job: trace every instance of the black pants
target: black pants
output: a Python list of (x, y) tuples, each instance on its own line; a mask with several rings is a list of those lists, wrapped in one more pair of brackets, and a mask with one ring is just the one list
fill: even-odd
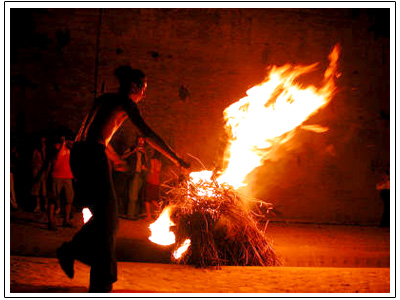
[(116, 233), (118, 226), (118, 208), (111, 173), (111, 167), (106, 155), (104, 145), (93, 143), (81, 142), (74, 144), (70, 157), (71, 168), (76, 180), (76, 195), (77, 201), (90, 208), (93, 215), (91, 219), (77, 232), (72, 241), (67, 244), (75, 258), (88, 265), (91, 266), (90, 277), (90, 283), (91, 287), (109, 285), (117, 280), (117, 264), (115, 251), (116, 237)]

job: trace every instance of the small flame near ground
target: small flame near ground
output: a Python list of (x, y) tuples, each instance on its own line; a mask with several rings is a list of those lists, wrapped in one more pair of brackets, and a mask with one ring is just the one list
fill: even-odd
[(149, 240), (155, 243), (166, 246), (167, 245), (171, 245), (175, 243), (175, 235), (174, 233), (170, 231), (170, 227), (176, 225), (171, 221), (170, 217), (170, 213), (171, 209), (172, 208), (168, 207), (163, 210), (163, 211), (157, 220), (149, 226), (149, 227), (151, 231), (151, 235), (149, 238)]
[(175, 251), (174, 251), (173, 255), (175, 259), (179, 259), (182, 255), (184, 253), (185, 253), (190, 246), (191, 245), (191, 241), (190, 239), (186, 239), (180, 247)]
[[(221, 175), (214, 179), (220, 184), (226, 183), (236, 189), (246, 186), (245, 177), (267, 159), (273, 159), (274, 154), (273, 147), (288, 142), (294, 135), (297, 128), (318, 133), (326, 132), (329, 128), (318, 125), (304, 125), (307, 120), (330, 102), (336, 92), (335, 79), (340, 75), (337, 70), (337, 62), (341, 51), (338, 43), (329, 54), (329, 65), (325, 72), (321, 87), (310, 85), (305, 87), (295, 82), (298, 77), (316, 70), (318, 63), (305, 66), (287, 64), (281, 67), (273, 66), (263, 82), (251, 88), (246, 92), (247, 96), (234, 103), (224, 110), (224, 116), (226, 123), (225, 128), (230, 139), (224, 154), (225, 167)], [(152, 232), (151, 241), (162, 245), (164, 239), (169, 239), (169, 244), (175, 243), (175, 235), (168, 230), (172, 223), (169, 218), (169, 210), (167, 207), (157, 221), (150, 225)], [(212, 171), (191, 172), (190, 176), (191, 180), (199, 185), (196, 192), (202, 196), (213, 196), (213, 191), (201, 186), (201, 182), (212, 181)], [(188, 238), (183, 245), (175, 252), (180, 257), (191, 245)], [(163, 233), (155, 233), (156, 229)]]
[(82, 209), (82, 212), (83, 220), (85, 224), (91, 219), (92, 215), (92, 214), (89, 208), (86, 207)]

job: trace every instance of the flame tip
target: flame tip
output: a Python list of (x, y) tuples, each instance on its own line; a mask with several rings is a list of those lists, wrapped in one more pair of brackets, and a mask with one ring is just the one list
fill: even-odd
[[(340, 51), (340, 46), (338, 42), (333, 48), (328, 57), (330, 61), (329, 65), (324, 74), (323, 86), (319, 89), (313, 85), (303, 87), (299, 84), (293, 83), (296, 78), (315, 69), (319, 62), (308, 65), (295, 65), (287, 63), (282, 66), (271, 66), (267, 67), (268, 74), (263, 82), (248, 89), (246, 93), (247, 96), (232, 104), (224, 110), (226, 125), (225, 129), (230, 139), (223, 158), (228, 164), (220, 179), (237, 188), (244, 185), (244, 178), (255, 168), (268, 158), (273, 159), (273, 146), (289, 141), (292, 136), (287, 134), (293, 131), (330, 102), (333, 96), (337, 92), (334, 83), (337, 72), (337, 62)], [(270, 145), (264, 147), (267, 141), (272, 141)], [(266, 149), (263, 154), (260, 148)], [(245, 163), (243, 157), (247, 157)]]

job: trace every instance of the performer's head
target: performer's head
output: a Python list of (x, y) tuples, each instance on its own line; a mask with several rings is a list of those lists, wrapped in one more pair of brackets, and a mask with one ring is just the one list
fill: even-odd
[(147, 79), (145, 74), (141, 70), (137, 69), (133, 69), (127, 65), (125, 66), (120, 66), (115, 70), (114, 74), (118, 79), (120, 84), (119, 91), (122, 94), (126, 95), (133, 101), (137, 103), (143, 98), (145, 91), (147, 87)]

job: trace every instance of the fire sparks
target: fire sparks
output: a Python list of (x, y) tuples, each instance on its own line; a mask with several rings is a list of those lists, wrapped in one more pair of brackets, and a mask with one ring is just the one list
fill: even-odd
[(167, 206), (167, 208), (163, 210), (163, 211), (157, 220), (149, 226), (150, 229), (152, 234), (149, 238), (149, 240), (155, 243), (162, 245), (170, 245), (175, 243), (175, 234), (168, 229), (175, 224), (171, 221), (170, 216), (170, 212), (171, 208)]
[(186, 239), (180, 247), (175, 251), (174, 251), (173, 255), (175, 259), (177, 259), (181, 258), (182, 254), (186, 252), (188, 249), (191, 243), (191, 241), (190, 239)]
[(90, 209), (85, 207), (85, 208), (82, 209), (82, 212), (83, 220), (85, 224), (91, 219), (92, 215), (91, 211), (90, 210)]

